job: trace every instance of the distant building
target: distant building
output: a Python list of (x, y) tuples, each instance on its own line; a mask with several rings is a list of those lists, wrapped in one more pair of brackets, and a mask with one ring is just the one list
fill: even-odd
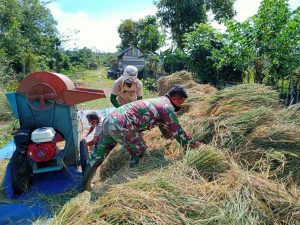
[(143, 53), (139, 48), (132, 46), (122, 51), (117, 55), (118, 63), (118, 69), (122, 71), (124, 71), (124, 68), (128, 65), (132, 65), (137, 67), (140, 72), (145, 66), (145, 59)]

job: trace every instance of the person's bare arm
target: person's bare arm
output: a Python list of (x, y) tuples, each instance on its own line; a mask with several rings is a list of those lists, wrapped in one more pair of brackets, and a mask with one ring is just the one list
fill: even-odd
[(94, 138), (90, 141), (86, 143), (87, 146), (91, 146), (95, 145), (98, 141), (99, 140), (99, 136), (94, 136)]
[(89, 134), (93, 132), (94, 128), (95, 127), (91, 126), (88, 131), (88, 132), (83, 135), (82, 139), (86, 139), (87, 138)]

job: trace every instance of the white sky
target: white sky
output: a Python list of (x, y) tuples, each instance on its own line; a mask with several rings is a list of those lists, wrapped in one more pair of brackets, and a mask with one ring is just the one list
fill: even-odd
[[(131, 18), (135, 21), (148, 15), (154, 15), (156, 11), (156, 6), (147, 7), (142, 11), (130, 11), (130, 5), (127, 9), (119, 10), (119, 9), (107, 11), (98, 15), (93, 14), (86, 11), (65, 12), (58, 2), (54, 2), (48, 6), (58, 24), (58, 30), (63, 34), (72, 33), (71, 40), (63, 47), (68, 48), (81, 48), (86, 47), (91, 48), (95, 48), (101, 51), (108, 52), (116, 52), (116, 46), (120, 43), (120, 39), (118, 35), (117, 28), (122, 20)], [(261, 0), (237, 0), (235, 4), (235, 9), (237, 12), (236, 20), (243, 21), (257, 12)], [(300, 0), (289, 0), (290, 6), (294, 9), (300, 5)], [(217, 28), (223, 28), (214, 23), (213, 25)], [(74, 30), (79, 31), (75, 34)]]

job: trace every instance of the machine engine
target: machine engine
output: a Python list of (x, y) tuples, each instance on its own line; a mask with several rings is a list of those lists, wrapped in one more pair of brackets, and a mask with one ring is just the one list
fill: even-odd
[(32, 144), (29, 144), (27, 154), (33, 161), (38, 162), (45, 162), (51, 160), (57, 154), (59, 154), (59, 151), (56, 145), (56, 141), (57, 142), (60, 135), (57, 133), (55, 131), (52, 127), (44, 127), (36, 129), (32, 132), (31, 136)]

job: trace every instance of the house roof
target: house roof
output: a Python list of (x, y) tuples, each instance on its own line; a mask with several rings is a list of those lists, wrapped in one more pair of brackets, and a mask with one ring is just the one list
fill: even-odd
[(123, 50), (117, 54), (117, 57), (120, 57), (124, 55), (125, 53), (126, 52), (131, 49), (135, 47), (135, 48), (139, 49), (143, 54), (143, 52), (141, 50), (142, 49), (140, 49), (139, 48), (135, 46), (130, 46), (132, 47), (129, 47)]

